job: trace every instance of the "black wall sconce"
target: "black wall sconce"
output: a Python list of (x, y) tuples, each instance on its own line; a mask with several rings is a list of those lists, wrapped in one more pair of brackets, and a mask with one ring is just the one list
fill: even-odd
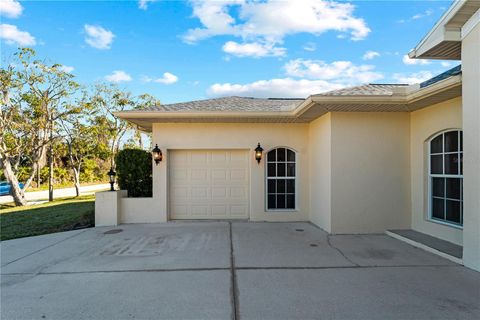
[(152, 151), (153, 160), (155, 161), (156, 165), (157, 165), (162, 161), (163, 157), (162, 152), (158, 146), (158, 144), (156, 144), (154, 149)]
[(259, 164), (261, 161), (263, 152), (263, 148), (261, 146), (259, 142), (258, 145), (255, 150), (255, 158)]
[(111, 168), (107, 174), (109, 177), (109, 182), (111, 186), (110, 191), (115, 191), (114, 187), (115, 181), (116, 172), (112, 169), (114, 168), (112, 166)]

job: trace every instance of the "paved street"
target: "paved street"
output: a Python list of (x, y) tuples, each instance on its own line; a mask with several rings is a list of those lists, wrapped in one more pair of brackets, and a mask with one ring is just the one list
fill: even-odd
[(164, 224), (128, 225), (80, 230), (1, 242), (1, 319), (286, 319), (480, 319), (480, 273), (473, 271), (384, 235), (349, 235), (329, 236), (323, 231), (308, 223), (194, 222), (171, 222)]
[[(80, 189), (82, 195), (92, 194), (98, 191), (110, 189), (110, 184), (97, 184), (95, 185), (81, 186)], [(26, 192), (26, 197), (28, 201), (43, 200), (48, 199), (48, 190), (43, 190), (45, 191)], [(74, 187), (70, 188), (54, 189), (54, 198), (58, 198), (74, 196), (77, 194)], [(0, 196), (0, 204), (13, 202), (13, 198), (10, 196)]]

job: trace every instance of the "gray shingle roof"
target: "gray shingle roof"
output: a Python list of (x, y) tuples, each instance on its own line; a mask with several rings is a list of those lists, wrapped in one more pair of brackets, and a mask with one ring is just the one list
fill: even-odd
[(186, 111), (212, 111), (210, 112), (221, 111), (258, 112), (267, 111), (265, 112), (276, 111), (291, 111), (304, 100), (303, 99), (271, 98), (266, 99), (246, 97), (231, 96), (233, 97), (226, 97), (211, 99), (192, 101), (180, 103), (160, 105), (150, 108), (144, 111), (161, 111), (165, 112)]
[(365, 95), (369, 96), (373, 95), (374, 96), (389, 96), (393, 94), (393, 88), (409, 86), (405, 84), (366, 84), (368, 85), (363, 85), (345, 88), (314, 95), (317, 96), (365, 96)]

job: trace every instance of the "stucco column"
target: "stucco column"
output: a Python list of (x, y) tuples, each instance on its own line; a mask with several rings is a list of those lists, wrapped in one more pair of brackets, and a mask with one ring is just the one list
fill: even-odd
[(111, 191), (97, 192), (95, 195), (95, 227), (104, 226), (117, 226), (120, 222), (120, 212), (121, 208), (120, 201), (121, 198), (127, 197), (127, 190), (119, 190), (115, 191)]
[(462, 89), (464, 152), (463, 170), (464, 180), (463, 185), (464, 189), (463, 256), (464, 265), (473, 269), (480, 271), (480, 21), (466, 23), (462, 31)]
[(159, 221), (166, 222), (168, 219), (168, 209), (167, 202), (168, 188), (167, 184), (168, 170), (168, 150), (165, 145), (165, 141), (161, 141), (157, 128), (161, 124), (153, 124), (152, 129), (153, 145), (157, 144), (161, 150), (163, 155), (163, 159), (157, 166), (152, 159), (153, 173), (153, 186), (152, 195), (155, 202), (155, 208), (156, 212), (159, 216)]

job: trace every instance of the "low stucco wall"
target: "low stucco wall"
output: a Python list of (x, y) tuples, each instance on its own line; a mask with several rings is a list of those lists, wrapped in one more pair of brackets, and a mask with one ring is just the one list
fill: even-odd
[(158, 214), (155, 198), (121, 198), (120, 201), (120, 214), (119, 218), (122, 223), (158, 223), (167, 221), (164, 216)]
[(326, 231), (331, 233), (331, 112), (321, 117), (310, 123), (309, 132), (309, 137), (310, 159), (309, 163), (310, 181), (310, 220), (315, 224)]
[(457, 244), (462, 245), (463, 241), (462, 230), (457, 228), (440, 224), (432, 221), (428, 219), (428, 140), (437, 133), (450, 129), (462, 129), (462, 103), (461, 98), (456, 98), (410, 113), (411, 122), (410, 139), (411, 184), (412, 198), (411, 206), (412, 224), (413, 229)]
[(331, 169), (331, 226), (331, 233), (382, 233), (388, 229), (399, 229), (410, 228), (410, 188), (409, 165), (409, 130), (410, 126), (408, 113), (370, 113), (331, 113), (331, 146), (332, 150)]
[[(168, 219), (168, 183), (168, 174), (169, 170), (168, 155), (169, 150), (200, 149), (235, 149), (250, 150), (250, 198), (250, 221), (309, 221), (309, 153), (309, 137), (308, 124), (234, 123), (158, 123), (153, 125), (153, 143), (158, 144), (164, 154), (164, 160), (157, 166), (153, 166), (153, 176), (154, 198), (156, 202), (156, 214), (163, 219)], [(266, 211), (265, 200), (265, 156), (268, 151), (277, 147), (287, 147), (297, 151), (297, 210), (287, 211)], [(254, 151), (259, 141), (265, 150), (263, 159), (259, 165), (254, 158)]]

